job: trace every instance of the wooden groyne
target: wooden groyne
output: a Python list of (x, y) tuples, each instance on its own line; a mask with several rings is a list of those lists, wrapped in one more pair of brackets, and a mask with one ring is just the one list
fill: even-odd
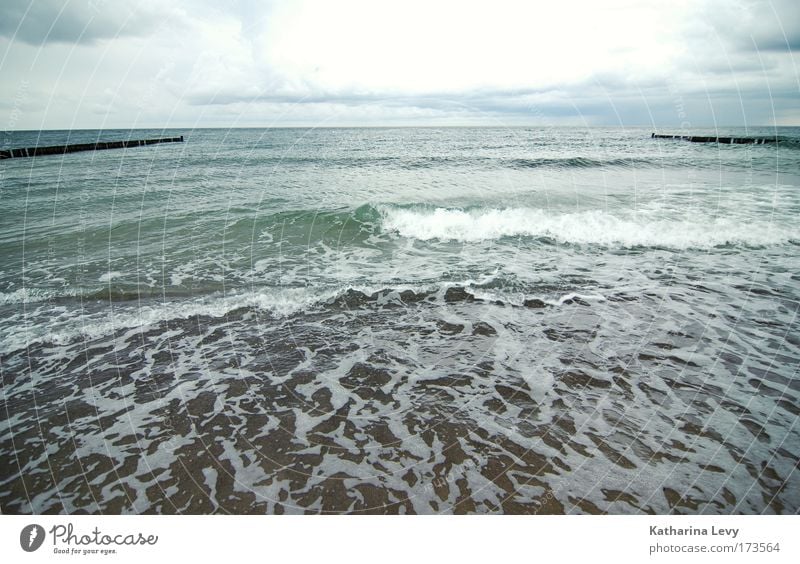
[(155, 139), (114, 141), (76, 144), (52, 146), (0, 150), (0, 159), (32, 157), (47, 155), (59, 155), (76, 152), (128, 148), (144, 146), (164, 143), (181, 142), (185, 141), (182, 135), (179, 137), (159, 138)]
[(650, 138), (661, 139), (683, 140), (691, 142), (702, 143), (737, 144), (759, 144), (776, 143), (782, 140), (778, 137), (724, 137), (702, 136), (666, 135), (652, 133)]

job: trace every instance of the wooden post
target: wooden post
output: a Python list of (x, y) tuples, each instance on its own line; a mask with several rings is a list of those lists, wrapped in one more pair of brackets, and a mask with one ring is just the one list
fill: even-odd
[(116, 141), (89, 143), (64, 145), (26, 148), (20, 148), (0, 151), (0, 159), (31, 157), (37, 156), (62, 154), (84, 151), (94, 151), (120, 148), (137, 147), (156, 144), (176, 142), (184, 142), (184, 138), (182, 134), (180, 137), (160, 138), (155, 139), (139, 140)]

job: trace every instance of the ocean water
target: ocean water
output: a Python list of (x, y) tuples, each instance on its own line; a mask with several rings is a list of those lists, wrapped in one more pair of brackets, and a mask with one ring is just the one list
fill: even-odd
[(6, 133), (3, 148), (184, 134), (186, 143), (0, 161), (0, 509), (4, 513), (627, 513), (756, 514), (800, 512), (800, 322), (800, 129), (779, 129), (784, 142), (768, 145), (722, 145), (653, 140), (646, 129), (516, 128), (380, 128), (29, 132)]

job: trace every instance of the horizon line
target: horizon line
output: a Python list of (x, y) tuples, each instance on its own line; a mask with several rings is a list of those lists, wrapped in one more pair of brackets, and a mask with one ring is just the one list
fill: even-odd
[(401, 125), (279, 125), (249, 126), (176, 126), (158, 127), (154, 126), (116, 127), (85, 127), (42, 129), (11, 129), (3, 130), (4, 134), (42, 132), (95, 131), (176, 130), (232, 130), (236, 129), (247, 130), (282, 129), (518, 129), (522, 128), (530, 129), (648, 129), (656, 131), (668, 129), (683, 131), (689, 131), (697, 129), (714, 129), (733, 128), (742, 129), (767, 128), (771, 129), (794, 128), (799, 128), (800, 125), (763, 125), (698, 125), (688, 128), (677, 126), (656, 126), (651, 124), (621, 125), (531, 125), (518, 124), (512, 125), (458, 124), (436, 125), (430, 124), (420, 125), (405, 124)]

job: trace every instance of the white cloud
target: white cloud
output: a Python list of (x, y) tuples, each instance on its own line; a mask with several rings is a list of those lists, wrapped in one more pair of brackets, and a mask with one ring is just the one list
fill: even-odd
[[(0, 101), (0, 119), (8, 125), (14, 111), (16, 128), (226, 125), (268, 125), (276, 123), (470, 123), (479, 120), (628, 123), (656, 120), (679, 122), (673, 98), (683, 96), (695, 122), (766, 123), (774, 119), (795, 123), (792, 98), (800, 87), (793, 48), (800, 26), (794, 2), (719, 1), (641, 2), (618, 0), (607, 2), (458, 2), (454, 1), (386, 3), (362, 0), (278, 2), (220, 1), (160, 7), (157, 3), (139, 3), (121, 18), (115, 4), (98, 1), (87, 17), (84, 4), (47, 2), (39, 6), (31, 23), (18, 18), (17, 27), (29, 30), (24, 37), (0, 30)], [(21, 3), (15, 1), (0, 10), (18, 15)], [(24, 102), (10, 103), (24, 86)], [(105, 33), (95, 22), (108, 22)], [(42, 35), (42, 28), (62, 30)]]

